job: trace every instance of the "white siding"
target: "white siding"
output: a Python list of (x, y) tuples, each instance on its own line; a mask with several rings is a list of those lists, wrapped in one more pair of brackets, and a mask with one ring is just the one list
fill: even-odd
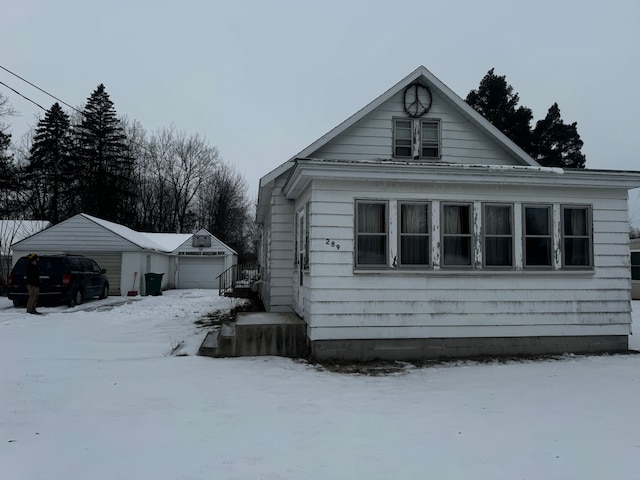
[[(392, 157), (392, 117), (406, 117), (403, 107), (403, 93), (400, 92), (340, 135), (308, 156), (314, 158), (350, 160), (388, 159)], [(520, 163), (503, 150), (496, 148), (496, 144), (483, 132), (450, 106), (437, 92), (432, 91), (433, 99), (432, 108), (422, 119), (439, 119), (441, 123), (442, 162), (471, 164), (516, 165)]]
[(21, 251), (48, 252), (55, 253), (99, 250), (105, 252), (118, 252), (134, 248), (130, 242), (81, 216), (75, 216), (17, 244), (16, 248)]
[(274, 312), (291, 312), (293, 308), (293, 292), (292, 287), (293, 265), (293, 250), (294, 246), (293, 231), (294, 205), (292, 201), (288, 201), (281, 192), (281, 188), (284, 183), (285, 178), (279, 178), (276, 183), (265, 220), (263, 233), (267, 236), (262, 240), (265, 244), (265, 262), (263, 269), (262, 297), (266, 310)]
[[(415, 338), (450, 336), (516, 336), (629, 334), (630, 310), (627, 200), (625, 191), (557, 188), (517, 188), (504, 185), (425, 185), (411, 184), (395, 185), (389, 182), (332, 183), (315, 180), (312, 198), (310, 272), (306, 281), (310, 291), (308, 302), (308, 333), (311, 340), (362, 338)], [(354, 270), (354, 200), (361, 198), (388, 200), (391, 206), (398, 200), (427, 200), (436, 205), (442, 201), (504, 202), (513, 203), (517, 212), (523, 203), (553, 203), (557, 214), (559, 204), (587, 204), (593, 206), (593, 240), (595, 269), (587, 271), (524, 271), (520, 269), (502, 272), (482, 270), (453, 271), (428, 269), (417, 271), (382, 269), (371, 272)], [(396, 231), (389, 235), (390, 259), (396, 254)], [(522, 233), (516, 224), (516, 245), (522, 242)], [(341, 246), (339, 250), (327, 246), (327, 238)], [(434, 231), (434, 251), (438, 248), (439, 238)]]

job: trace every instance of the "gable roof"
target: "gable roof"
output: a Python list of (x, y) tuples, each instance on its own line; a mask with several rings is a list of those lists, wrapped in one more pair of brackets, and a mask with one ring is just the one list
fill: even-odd
[(143, 233), (146, 237), (153, 241), (162, 247), (163, 251), (172, 252), (179, 248), (183, 244), (189, 241), (193, 236), (193, 234), (160, 233)]
[(200, 229), (196, 234), (186, 233), (148, 233), (135, 231), (125, 226), (94, 217), (86, 214), (78, 214), (97, 224), (128, 241), (144, 249), (150, 249), (168, 253), (174, 253), (183, 246), (189, 243), (192, 237), (198, 234), (202, 235), (206, 234), (212, 236), (212, 248), (225, 251), (231, 254), (237, 254), (235, 251), (205, 229)]
[(469, 105), (465, 101), (442, 82), (425, 67), (420, 66), (381, 95), (287, 161), (260, 179), (260, 187), (265, 186), (293, 166), (295, 159), (308, 157), (314, 152), (321, 148), (351, 127), (370, 113), (414, 82), (418, 81), (439, 92), (446, 101), (473, 124), (493, 139), (524, 166), (540, 167), (538, 163), (491, 123)]
[(51, 223), (45, 220), (28, 220), (16, 219), (14, 220), (0, 220), (0, 254), (5, 255), (9, 255), (11, 245), (27, 238), (49, 227)]
[[(126, 242), (119, 245), (123, 246), (127, 243), (141, 249), (174, 254), (185, 245), (189, 244), (194, 234), (188, 233), (153, 233), (139, 232), (122, 225), (82, 213), (69, 218), (58, 224), (51, 227), (52, 231), (63, 225), (75, 224), (76, 232), (79, 225), (88, 223), (93, 226), (108, 232), (117, 238)], [(206, 234), (212, 236), (212, 248), (218, 251), (223, 251), (227, 254), (237, 254), (235, 251), (204, 229), (201, 229), (197, 234)], [(26, 246), (39, 238), (38, 234), (44, 232), (38, 231), (30, 231), (28, 236), (12, 243), (16, 246), (26, 241)], [(69, 243), (67, 240), (65, 249), (72, 248)], [(49, 222), (45, 222), (48, 227)], [(0, 223), (0, 227), (4, 224)]]
[(459, 96), (443, 83), (424, 66), (420, 66), (415, 70), (371, 102), (297, 154), (261, 178), (259, 184), (256, 218), (261, 224), (265, 211), (266, 205), (273, 189), (273, 182), (292, 168), (295, 164), (296, 159), (307, 158), (350, 128), (384, 103), (413, 83), (418, 81), (437, 92), (456, 111), (492, 139), (523, 166), (540, 167), (538, 163), (491, 123), (469, 105)]
[(193, 247), (191, 244), (191, 238), (196, 235), (207, 235), (211, 237), (211, 247), (204, 247), (208, 251), (223, 251), (229, 254), (237, 255), (236, 251), (227, 245), (205, 229), (201, 229), (192, 235), (189, 235), (187, 239), (183, 242), (176, 246), (173, 250), (173, 252), (201, 251), (203, 249), (199, 247)]
[(123, 225), (104, 220), (87, 214), (82, 213), (78, 215), (94, 223), (128, 241), (138, 247), (145, 249), (168, 252), (161, 243), (153, 239), (147, 234), (135, 231)]

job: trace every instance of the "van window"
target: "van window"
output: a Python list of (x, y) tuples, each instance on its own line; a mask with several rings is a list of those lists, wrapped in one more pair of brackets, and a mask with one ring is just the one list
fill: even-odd
[(80, 260), (77, 258), (67, 258), (67, 262), (71, 271), (78, 271), (82, 270), (80, 263)]
[(38, 263), (38, 267), (40, 275), (49, 275), (62, 272), (62, 258), (56, 258), (40, 257)]
[(27, 258), (23, 257), (18, 260), (13, 268), (12, 273), (18, 275), (22, 275), (26, 274), (26, 270), (28, 263), (29, 263)]
[(93, 269), (89, 260), (85, 258), (82, 258), (78, 260), (80, 262), (82, 267), (81, 270), (85, 272), (91, 272)]

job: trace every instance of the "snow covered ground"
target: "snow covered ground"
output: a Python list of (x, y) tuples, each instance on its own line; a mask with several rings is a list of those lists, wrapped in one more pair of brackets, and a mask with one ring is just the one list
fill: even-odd
[[(13, 308), (6, 298), (0, 299), (0, 478), (13, 480), (214, 479), (382, 479), (600, 479), (640, 478), (640, 355), (593, 356), (506, 363), (453, 362), (430, 368), (406, 368), (400, 373), (384, 376), (349, 375), (324, 371), (306, 363), (280, 358), (214, 359), (194, 356), (205, 333), (192, 323), (204, 313), (229, 307), (229, 300), (215, 296), (213, 291), (168, 291), (163, 296), (92, 301), (75, 308), (41, 308), (47, 315), (33, 316)], [(632, 339), (632, 348), (640, 349), (638, 334)], [(169, 354), (177, 345), (184, 357)]]

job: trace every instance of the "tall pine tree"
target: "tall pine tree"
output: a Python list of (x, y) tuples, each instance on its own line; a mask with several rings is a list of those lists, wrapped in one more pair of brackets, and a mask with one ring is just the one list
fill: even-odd
[(560, 117), (560, 112), (556, 103), (548, 111), (546, 118), (537, 122), (535, 129), (531, 129), (532, 112), (528, 107), (518, 106), (519, 98), (518, 93), (513, 93), (513, 88), (506, 80), (506, 76), (498, 76), (492, 68), (481, 81), (478, 89), (470, 92), (465, 101), (487, 119), (515, 143), (543, 166), (577, 168), (585, 168), (586, 157), (580, 151), (583, 143), (577, 132), (577, 122), (566, 126)]
[(90, 96), (84, 109), (82, 123), (74, 127), (75, 152), (74, 165), (74, 186), (77, 193), (77, 211), (94, 215), (112, 221), (126, 224), (133, 218), (135, 207), (135, 195), (133, 182), (134, 174), (134, 161), (129, 152), (124, 131), (116, 114), (114, 106), (104, 87), (101, 83)]
[(577, 123), (565, 124), (561, 118), (559, 106), (555, 102), (549, 109), (545, 118), (537, 122), (533, 132), (532, 155), (540, 164), (551, 167), (559, 167), (584, 168), (586, 159), (581, 150), (583, 143), (577, 131)]
[(63, 110), (59, 104), (55, 103), (45, 114), (44, 118), (38, 121), (30, 152), (29, 163), (26, 169), (26, 177), (31, 195), (31, 204), (34, 218), (50, 220), (54, 225), (67, 217), (70, 212), (71, 197), (72, 193), (69, 188), (69, 181), (73, 173), (71, 162), (72, 156), (72, 143), (69, 117)]
[(530, 123), (533, 117), (531, 110), (526, 107), (518, 106), (519, 94), (513, 92), (513, 87), (507, 83), (506, 76), (500, 76), (495, 74), (492, 68), (481, 81), (478, 89), (470, 92), (465, 101), (491, 122), (496, 127), (505, 134), (515, 143), (527, 152), (531, 144), (531, 130)]
[(0, 91), (0, 219), (16, 218), (20, 214), (17, 199), (17, 192), (19, 188), (19, 171), (15, 164), (13, 155), (11, 149), (11, 135), (8, 131), (9, 126), (4, 119), (12, 116), (16, 113), (6, 97)]
[(10, 151), (11, 139), (11, 135), (4, 133), (0, 128), (0, 219), (12, 218), (16, 212), (16, 194), (18, 177), (16, 168), (13, 162), (13, 157)]

